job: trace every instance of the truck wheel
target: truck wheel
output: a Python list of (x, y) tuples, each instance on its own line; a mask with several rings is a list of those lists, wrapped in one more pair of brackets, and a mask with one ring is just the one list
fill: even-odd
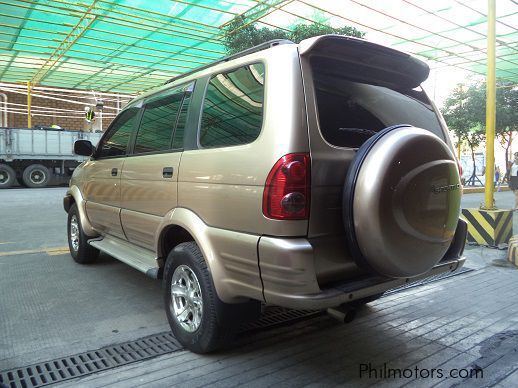
[(0, 164), (0, 189), (3, 188), (8, 188), (12, 186), (16, 181), (16, 174), (14, 170), (8, 165), (4, 164)]
[(74, 261), (80, 264), (87, 264), (96, 260), (99, 254), (99, 250), (89, 245), (87, 241), (89, 237), (84, 234), (81, 224), (79, 213), (76, 204), (73, 204), (70, 208), (68, 214), (67, 230), (69, 250)]
[(34, 164), (27, 167), (24, 171), (22, 177), (24, 183), (27, 187), (34, 188), (41, 188), (46, 187), (49, 183), (51, 178), (51, 174), (50, 170), (46, 167), (42, 165), (38, 164)]
[(168, 320), (174, 335), (181, 344), (190, 350), (197, 353), (206, 353), (216, 349), (232, 339), (234, 331), (220, 324), (220, 316), (226, 305), (218, 297), (212, 279), (201, 251), (194, 242), (186, 242), (178, 245), (169, 254), (164, 268), (165, 302), (165, 307)]

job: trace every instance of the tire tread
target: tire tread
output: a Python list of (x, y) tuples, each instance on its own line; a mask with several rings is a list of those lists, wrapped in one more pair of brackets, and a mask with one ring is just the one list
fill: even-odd
[[(169, 255), (165, 265), (164, 276), (165, 293), (164, 298), (167, 317), (175, 337), (186, 347), (190, 350), (196, 353), (207, 353), (220, 348), (228, 344), (233, 338), (235, 334), (235, 328), (225, 327), (219, 324), (220, 318), (218, 315), (223, 311), (225, 305), (218, 297), (209, 271), (205, 260), (201, 251), (195, 242), (191, 241), (181, 243), (174, 248)], [(170, 282), (175, 268), (180, 264), (189, 265), (199, 279), (202, 290), (203, 304), (203, 313), (202, 322), (199, 329), (193, 333), (187, 333), (176, 323), (176, 318), (172, 316), (169, 306), (170, 300)]]
[[(77, 208), (77, 204), (74, 203), (70, 208), (68, 213), (67, 226), (67, 234), (69, 247), (71, 255), (75, 262), (82, 264), (88, 264), (94, 262), (97, 258), (99, 254), (99, 250), (89, 245), (87, 241), (89, 237), (85, 234), (82, 228), (79, 212)], [(79, 232), (79, 248), (77, 252), (73, 251), (69, 235), (70, 237), (70, 222), (73, 215), (77, 215), (76, 216), (78, 220)]]

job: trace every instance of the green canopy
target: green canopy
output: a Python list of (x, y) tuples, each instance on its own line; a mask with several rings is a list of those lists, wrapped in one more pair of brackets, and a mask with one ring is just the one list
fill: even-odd
[[(37, 84), (47, 86), (127, 93), (135, 93), (159, 85), (171, 77), (225, 56), (225, 48), (222, 41), (222, 27), (237, 15), (243, 15), (248, 22), (259, 22), (262, 26), (288, 28), (298, 23), (320, 22), (324, 20), (334, 26), (349, 25), (366, 32), (366, 38), (412, 53), (424, 58), (436, 67), (456, 67), (484, 75), (486, 62), (486, 0), (439, 1), (409, 0), (378, 1), (374, 0), (240, 0), (236, 1), (216, 0), (20, 0), (0, 0), (0, 82)], [(518, 84), (518, 7), (514, 0), (497, 0), (497, 77)]]

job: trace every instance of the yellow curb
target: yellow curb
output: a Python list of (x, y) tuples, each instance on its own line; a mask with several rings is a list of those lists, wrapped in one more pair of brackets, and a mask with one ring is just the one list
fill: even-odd
[(50, 256), (54, 256), (68, 254), (70, 253), (70, 251), (68, 247), (63, 247), (65, 248), (54, 248), (46, 250), (46, 253)]
[[(485, 192), (485, 188), (483, 187), (468, 187), (464, 186), (463, 189), (463, 193), (467, 194), (472, 193), (483, 193)], [(500, 189), (500, 191), (510, 191), (509, 187), (507, 186), (502, 186)], [(495, 190), (495, 194), (497, 192), (496, 188)]]
[(36, 249), (24, 250), (4, 252), (0, 252), (0, 257), (7, 256), (11, 256), (27, 254), (42, 253), (46, 253), (51, 256), (60, 255), (64, 254), (69, 253), (69, 248), (67, 247), (56, 247), (52, 248), (46, 248), (42, 249), (40, 248)]

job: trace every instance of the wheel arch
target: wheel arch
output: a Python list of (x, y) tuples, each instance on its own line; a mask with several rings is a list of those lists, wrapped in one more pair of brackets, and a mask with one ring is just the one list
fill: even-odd
[[(168, 254), (164, 249), (168, 247), (174, 248), (177, 244), (187, 241), (194, 241), (198, 246), (210, 272), (219, 298), (226, 303), (240, 303), (251, 299), (262, 300), (262, 286), (258, 271), (257, 256), (257, 244), (259, 236), (246, 235), (238, 232), (228, 231), (208, 226), (199, 216), (190, 209), (182, 208), (175, 208), (164, 217), (155, 240), (155, 249), (160, 262), (164, 265)], [(228, 256), (238, 258), (249, 258), (249, 260), (241, 260), (237, 263), (230, 263)], [(170, 242), (164, 241), (175, 232), (181, 233)], [(227, 244), (231, 240), (241, 242), (232, 247)], [(225, 251), (225, 258), (221, 253)], [(188, 238), (189, 240), (181, 241)]]
[(93, 237), (99, 235), (92, 226), (86, 214), (86, 202), (83, 197), (80, 190), (77, 186), (71, 186), (67, 191), (63, 200), (64, 209), (67, 213), (75, 202), (77, 206), (83, 231), (87, 235)]
[(191, 233), (183, 227), (175, 224), (171, 224), (164, 227), (159, 236), (157, 248), (157, 256), (164, 258), (169, 254), (171, 250), (181, 243), (195, 240)]
[(158, 257), (165, 260), (172, 249), (180, 243), (188, 241), (194, 241), (200, 248), (210, 269), (209, 259), (207, 250), (210, 246), (207, 236), (207, 226), (195, 213), (188, 209), (182, 208), (175, 208), (168, 212), (164, 217), (158, 229), (160, 231), (155, 239), (155, 249)]

